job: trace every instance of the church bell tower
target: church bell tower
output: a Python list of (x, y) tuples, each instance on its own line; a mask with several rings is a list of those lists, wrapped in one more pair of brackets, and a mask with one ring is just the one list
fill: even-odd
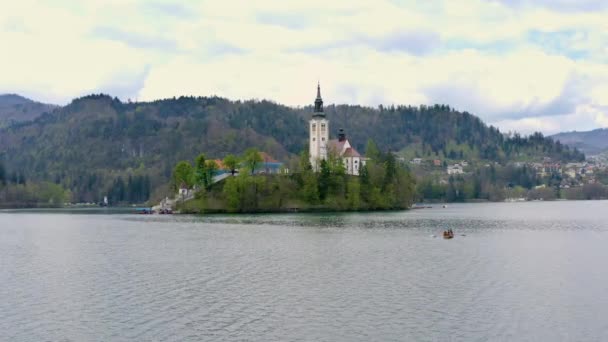
[(309, 122), (309, 150), (310, 160), (313, 170), (317, 171), (319, 168), (319, 162), (327, 158), (327, 146), (329, 139), (329, 122), (326, 118), (323, 109), (323, 101), (321, 97), (320, 84), (318, 84), (317, 91), (317, 96), (314, 103), (314, 111), (312, 117)]

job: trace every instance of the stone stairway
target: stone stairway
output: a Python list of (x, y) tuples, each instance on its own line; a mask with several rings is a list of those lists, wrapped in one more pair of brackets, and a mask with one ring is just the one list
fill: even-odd
[[(156, 212), (162, 209), (169, 209), (173, 210), (178, 202), (184, 202), (193, 199), (196, 191), (196, 189), (188, 190), (186, 194), (181, 195), (177, 195), (174, 199), (170, 199), (167, 197), (161, 201), (158, 205), (152, 207), (152, 210), (156, 211)], [(230, 173), (222, 173), (224, 174), (217, 175), (212, 178), (212, 185), (227, 178), (233, 175)]]

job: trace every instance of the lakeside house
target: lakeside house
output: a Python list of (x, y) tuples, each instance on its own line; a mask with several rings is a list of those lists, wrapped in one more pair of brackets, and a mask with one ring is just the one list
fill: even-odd
[(568, 169), (563, 173), (570, 178), (576, 178), (577, 174), (576, 170), (574, 169)]
[(464, 174), (463, 166), (461, 164), (455, 163), (457, 164), (449, 165), (447, 167), (447, 174), (449, 175), (453, 175)]
[[(283, 162), (277, 160), (266, 152), (258, 152), (262, 160), (256, 167), (253, 174), (273, 174), (288, 173), (289, 169), (285, 168)], [(219, 159), (212, 160), (216, 164), (216, 169), (213, 176), (216, 176), (231, 173), (230, 169), (224, 165), (223, 161)], [(246, 166), (242, 162), (234, 172), (237, 173)]]
[(192, 197), (196, 191), (196, 187), (191, 187), (193, 188), (187, 187), (189, 186), (182, 182), (178, 190), (178, 198), (182, 200), (187, 199)]
[(254, 169), (254, 174), (273, 174), (288, 173), (289, 169), (285, 168), (283, 163), (277, 160), (265, 152), (259, 152), (262, 162)]
[(214, 162), (216, 166), (215, 175), (219, 175), (229, 173), (232, 171), (224, 165), (223, 161), (219, 159), (216, 159), (212, 161)]

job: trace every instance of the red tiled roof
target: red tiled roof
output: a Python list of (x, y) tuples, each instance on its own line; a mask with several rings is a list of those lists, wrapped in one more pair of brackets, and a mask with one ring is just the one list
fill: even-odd
[(216, 165), (219, 170), (225, 170), (227, 169), (225, 165), (224, 165), (222, 160), (218, 159), (214, 160), (214, 161)]
[(259, 152), (260, 156), (261, 156), (264, 163), (277, 163), (279, 162), (265, 152)]

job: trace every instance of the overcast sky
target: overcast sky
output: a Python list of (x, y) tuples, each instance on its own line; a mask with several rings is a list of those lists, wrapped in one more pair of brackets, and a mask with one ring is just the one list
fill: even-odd
[(338, 1), (334, 0), (178, 1), (106, 0), (54, 1), (6, 0), (0, 6), (0, 93), (19, 93), (40, 101), (65, 104), (75, 97), (90, 93), (104, 92), (122, 99), (150, 100), (182, 95), (217, 95), (234, 99), (267, 99), (294, 106), (311, 104), (314, 100), (316, 83), (320, 79), (325, 102), (371, 105), (446, 103), (457, 109), (473, 113), (504, 131), (515, 130), (526, 133), (538, 130), (548, 134), (566, 130), (584, 130), (608, 126), (608, 0), (447, 0), (443, 1), (359, 0)]

